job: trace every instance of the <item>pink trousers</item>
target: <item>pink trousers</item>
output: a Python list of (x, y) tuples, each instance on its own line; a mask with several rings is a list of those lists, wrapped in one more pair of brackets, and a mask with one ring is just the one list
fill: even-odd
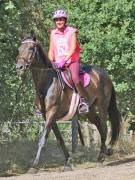
[(79, 77), (80, 65), (81, 64), (77, 61), (72, 63), (67, 67), (70, 69), (72, 77), (72, 79), (75, 84), (78, 84), (80, 80)]

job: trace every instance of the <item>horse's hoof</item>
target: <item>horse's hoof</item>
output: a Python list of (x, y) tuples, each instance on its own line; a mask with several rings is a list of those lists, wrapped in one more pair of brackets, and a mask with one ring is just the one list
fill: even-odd
[(38, 171), (38, 169), (36, 168), (30, 168), (27, 173), (30, 174), (36, 174)]
[(65, 165), (64, 168), (63, 172), (64, 171), (65, 172), (69, 171), (73, 171), (72, 165)]
[(96, 167), (104, 167), (104, 163), (103, 162), (99, 162), (99, 160), (96, 164)]
[(64, 172), (69, 171), (73, 171), (72, 164), (72, 158), (70, 156), (64, 166), (64, 171), (63, 169)]
[(103, 153), (101, 153), (98, 158), (98, 161), (102, 163), (105, 161), (105, 154)]
[(113, 153), (113, 149), (109, 148), (108, 148), (106, 152), (106, 155), (111, 156)]

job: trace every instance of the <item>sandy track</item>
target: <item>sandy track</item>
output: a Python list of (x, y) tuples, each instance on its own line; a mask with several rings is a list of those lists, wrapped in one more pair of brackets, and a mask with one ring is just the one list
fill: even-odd
[(82, 169), (72, 171), (68, 172), (46, 172), (38, 173), (33, 175), (31, 174), (27, 174), (18, 176), (10, 177), (1, 177), (0, 180), (135, 180), (135, 161), (131, 162), (130, 162), (118, 165), (110, 166), (99, 166), (94, 168)]

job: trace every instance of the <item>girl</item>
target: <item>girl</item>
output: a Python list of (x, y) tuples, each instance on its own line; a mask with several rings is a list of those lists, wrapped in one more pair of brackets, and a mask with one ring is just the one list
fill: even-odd
[(52, 30), (50, 37), (50, 45), (48, 55), (49, 59), (53, 62), (57, 63), (58, 68), (62, 68), (65, 66), (69, 68), (70, 69), (73, 81), (77, 90), (80, 95), (81, 99), (81, 105), (79, 105), (79, 112), (82, 113), (86, 113), (89, 111), (89, 107), (87, 103), (86, 104), (86, 99), (88, 102), (88, 96), (86, 91), (82, 85), (79, 78), (80, 64), (80, 49), (81, 51), (79, 44), (77, 40), (77, 29), (67, 26), (67, 15), (65, 11), (63, 10), (58, 10), (54, 13), (53, 18), (54, 22), (56, 27), (56, 29)]

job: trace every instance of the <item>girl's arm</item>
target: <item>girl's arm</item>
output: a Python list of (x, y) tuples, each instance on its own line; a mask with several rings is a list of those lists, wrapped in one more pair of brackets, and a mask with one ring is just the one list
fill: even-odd
[(75, 31), (72, 35), (71, 39), (72, 43), (69, 51), (67, 55), (64, 60), (66, 61), (70, 60), (69, 59), (74, 53), (76, 49), (77, 39), (77, 35)]
[(53, 46), (52, 33), (50, 36), (50, 44), (49, 48), (48, 57), (51, 61), (54, 61), (54, 55), (53, 50)]

